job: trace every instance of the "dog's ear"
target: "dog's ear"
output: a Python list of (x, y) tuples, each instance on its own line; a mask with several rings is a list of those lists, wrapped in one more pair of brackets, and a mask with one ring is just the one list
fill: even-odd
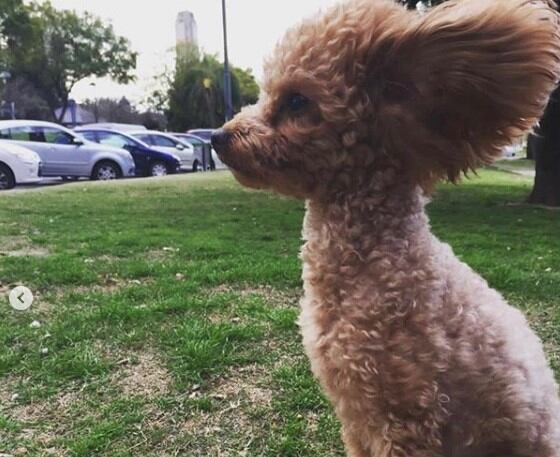
[(403, 156), (401, 160), (423, 186), (445, 176), (455, 182), (462, 174), (499, 156), (502, 148), (516, 140), (536, 124), (560, 75), (560, 42), (559, 15), (543, 0), (451, 0), (422, 15), (404, 13), (371, 42), (367, 59), (367, 83), (376, 111), (376, 125), (388, 154), (394, 151)]

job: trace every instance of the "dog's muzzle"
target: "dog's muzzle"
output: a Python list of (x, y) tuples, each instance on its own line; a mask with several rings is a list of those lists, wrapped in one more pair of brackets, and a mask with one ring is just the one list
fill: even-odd
[(220, 157), (227, 152), (232, 138), (232, 134), (228, 131), (222, 128), (215, 130), (212, 134), (211, 139), (211, 143), (213, 147)]

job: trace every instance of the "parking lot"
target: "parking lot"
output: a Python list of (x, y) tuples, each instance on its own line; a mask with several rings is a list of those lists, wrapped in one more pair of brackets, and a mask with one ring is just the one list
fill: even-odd
[(142, 126), (123, 124), (92, 124), (71, 129), (50, 122), (29, 120), (0, 121), (0, 190), (9, 190), (15, 188), (22, 191), (53, 186), (85, 179), (100, 181), (144, 177), (159, 177), (182, 173), (209, 171), (226, 168), (213, 149), (210, 140), (213, 129), (200, 129), (193, 133), (173, 133), (147, 129)]

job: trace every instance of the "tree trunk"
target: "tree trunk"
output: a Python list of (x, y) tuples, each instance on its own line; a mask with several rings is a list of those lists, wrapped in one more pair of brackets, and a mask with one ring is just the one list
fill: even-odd
[(536, 143), (540, 140), (540, 138), (534, 134), (530, 133), (527, 138), (526, 157), (527, 159), (535, 161), (535, 149), (538, 147)]
[(535, 155), (536, 167), (536, 176), (533, 190), (529, 198), (530, 203), (556, 207), (560, 207), (560, 86), (552, 93), (549, 103), (541, 120), (540, 125), (536, 132), (538, 136), (532, 146)]

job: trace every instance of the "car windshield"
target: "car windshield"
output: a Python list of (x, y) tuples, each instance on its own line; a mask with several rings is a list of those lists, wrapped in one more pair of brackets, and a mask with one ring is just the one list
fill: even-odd
[(178, 138), (184, 142), (188, 142), (190, 144), (194, 146), (200, 146), (204, 144), (205, 143), (201, 140), (190, 136), (184, 135), (174, 135)]
[(130, 138), (129, 137), (118, 132), (111, 132), (99, 130), (92, 130), (90, 131), (78, 131), (77, 133), (90, 140), (105, 145), (120, 148), (124, 148), (127, 146), (134, 146), (139, 143), (141, 145), (145, 147), (149, 147), (138, 140)]
[(213, 132), (212, 130), (193, 130), (191, 133), (196, 136), (208, 141), (209, 141)]
[(175, 147), (179, 144), (182, 144), (178, 141), (162, 135), (156, 134), (151, 134), (150, 136), (152, 137), (154, 145), (164, 147)]
[(142, 133), (131, 133), (130, 135), (136, 139), (136, 140), (140, 141), (146, 145), (148, 145), (152, 144), (152, 143), (148, 134)]

